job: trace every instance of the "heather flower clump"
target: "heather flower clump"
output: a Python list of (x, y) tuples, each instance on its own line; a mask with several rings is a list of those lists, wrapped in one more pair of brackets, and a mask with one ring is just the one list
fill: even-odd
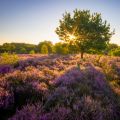
[(120, 60), (118, 57), (114, 57), (91, 55), (85, 55), (84, 61), (80, 59), (80, 55), (68, 55), (64, 56), (60, 55), (23, 55), (19, 56), (19, 61), (16, 63), (8, 64), (4, 64), (0, 65), (0, 111), (1, 119), (6, 120), (6, 119), (11, 120), (119, 120), (120, 112), (120, 103), (119, 99), (120, 95), (119, 91), (120, 89), (120, 84), (119, 80), (120, 76)]

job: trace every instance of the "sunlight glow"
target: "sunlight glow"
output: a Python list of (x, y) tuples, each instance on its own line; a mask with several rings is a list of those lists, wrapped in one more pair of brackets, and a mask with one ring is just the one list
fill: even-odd
[(70, 40), (72, 40), (76, 38), (77, 37), (72, 34), (70, 34), (68, 35)]

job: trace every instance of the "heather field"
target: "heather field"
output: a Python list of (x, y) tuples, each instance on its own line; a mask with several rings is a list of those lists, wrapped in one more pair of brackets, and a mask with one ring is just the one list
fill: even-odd
[(0, 0), (0, 120), (120, 120), (120, 27), (119, 29), (120, 21), (120, 0), (53, 0)]
[(37, 54), (33, 55), (27, 54), (21, 55), (14, 55), (8, 56), (8, 55), (0, 57), (0, 119), (3, 120), (64, 120), (120, 120), (120, 57), (115, 57), (99, 55), (93, 55), (85, 54), (84, 59), (80, 59), (80, 54), (72, 55), (43, 55)]

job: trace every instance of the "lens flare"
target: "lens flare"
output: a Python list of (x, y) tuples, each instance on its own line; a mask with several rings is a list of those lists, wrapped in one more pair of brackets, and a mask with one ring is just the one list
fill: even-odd
[(70, 40), (72, 40), (76, 38), (73, 34), (70, 34), (68, 35)]

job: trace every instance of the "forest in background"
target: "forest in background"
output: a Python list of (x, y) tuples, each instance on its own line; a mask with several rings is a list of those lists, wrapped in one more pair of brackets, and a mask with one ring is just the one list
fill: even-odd
[[(79, 48), (76, 47), (76, 46), (61, 42), (53, 44), (51, 41), (45, 41), (41, 42), (37, 45), (32, 44), (20, 43), (5, 43), (2, 45), (0, 45), (0, 53), (6, 53), (23, 54), (38, 54), (36, 53), (45, 54), (62, 54), (60, 55), (75, 54), (80, 53)], [(88, 50), (87, 53), (92, 54), (101, 54), (105, 55), (120, 56), (120, 46), (116, 44), (112, 43), (109, 43), (105, 49), (100, 51), (99, 50), (91, 49)]]

